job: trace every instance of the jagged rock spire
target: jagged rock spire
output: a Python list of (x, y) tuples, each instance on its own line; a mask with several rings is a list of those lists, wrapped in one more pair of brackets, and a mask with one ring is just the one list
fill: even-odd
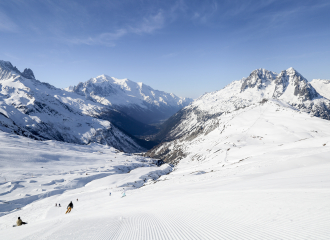
[(22, 76), (29, 79), (35, 79), (35, 78), (34, 74), (32, 70), (28, 68), (25, 68), (23, 72), (22, 71)]
[(13, 72), (22, 76), (29, 79), (35, 79), (35, 78), (34, 74), (32, 70), (28, 68), (24, 69), (23, 73), (22, 71), (21, 73), (16, 67), (11, 64), (11, 62), (7, 61), (0, 60), (0, 68), (7, 71), (13, 71)]

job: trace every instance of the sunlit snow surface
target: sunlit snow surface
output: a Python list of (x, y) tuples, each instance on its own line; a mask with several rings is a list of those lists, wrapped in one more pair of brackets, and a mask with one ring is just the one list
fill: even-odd
[[(55, 191), (57, 186), (68, 189), (59, 194), (42, 198), (19, 209), (9, 209), (10, 213), (0, 218), (0, 239), (330, 239), (330, 122), (298, 112), (275, 101), (269, 101), (261, 105), (253, 105), (222, 116), (217, 128), (190, 141), (190, 145), (182, 145), (189, 154), (180, 162), (170, 174), (157, 177), (170, 171), (170, 167), (166, 165), (159, 168), (151, 165), (139, 156), (128, 156), (102, 146), (82, 146), (51, 142), (30, 142), (28, 147), (26, 139), (12, 137), (8, 134), (1, 133), (1, 195), (1, 210), (12, 204), (3, 203), (19, 199), (28, 198), (27, 194), (41, 194), (35, 189), (45, 189), (45, 193)], [(19, 215), (28, 225), (12, 228)], [(66, 206), (72, 199), (74, 206), (72, 213), (65, 215)], [(122, 168), (135, 166), (145, 166), (128, 172)], [(127, 190), (124, 199), (121, 193), (123, 186)], [(55, 203), (61, 203), (61, 208), (55, 207)], [(116, 170), (114, 166), (120, 166), (121, 170)], [(150, 177), (158, 171), (156, 176)]]
[(330, 99), (330, 80), (322, 79), (314, 79), (311, 81), (311, 85), (324, 97), (328, 99)]

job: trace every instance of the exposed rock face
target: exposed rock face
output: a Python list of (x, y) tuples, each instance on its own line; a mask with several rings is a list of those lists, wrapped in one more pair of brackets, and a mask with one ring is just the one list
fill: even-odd
[(163, 143), (155, 147), (147, 153), (147, 156), (157, 157), (169, 162), (176, 163), (179, 159), (188, 154), (186, 147), (195, 139), (202, 135), (207, 135), (215, 129), (224, 128), (219, 130), (220, 134), (225, 131), (227, 125), (223, 123), (223, 119), (228, 115), (232, 114), (242, 109), (265, 104), (270, 100), (286, 106), (300, 112), (306, 112), (313, 116), (325, 119), (330, 121), (330, 100), (321, 96), (307, 80), (292, 67), (283, 71), (279, 74), (262, 69), (258, 69), (252, 72), (249, 77), (233, 82), (221, 90), (205, 94), (177, 113), (170, 118), (162, 125), (162, 130), (154, 137), (159, 141), (163, 141)]
[(18, 74), (26, 78), (31, 79), (35, 79), (35, 78), (34, 74), (32, 70), (28, 68), (27, 68), (23, 70), (25, 71), (21, 72), (8, 61), (4, 61), (0, 60), (0, 66), (2, 70), (7, 70), (7, 72), (3, 72), (3, 74), (12, 74), (10, 73)]
[(275, 83), (276, 87), (273, 96), (275, 98), (280, 98), (285, 92), (289, 86), (292, 86), (293, 91), (293, 95), (298, 97), (299, 98), (303, 101), (310, 100), (320, 97), (320, 96), (316, 91), (308, 82), (306, 79), (292, 68), (289, 69), (285, 71), (283, 71), (279, 74), (275, 80)]
[(271, 82), (273, 80), (276, 78), (277, 74), (264, 69), (256, 69), (258, 70), (254, 70), (250, 75), (250, 76), (245, 79), (244, 80), (241, 88), (241, 92), (249, 88), (254, 88), (261, 89), (267, 87)]
[(30, 79), (35, 79), (35, 78), (34, 74), (32, 70), (28, 68), (24, 69), (24, 70), (22, 74), (23, 77)]

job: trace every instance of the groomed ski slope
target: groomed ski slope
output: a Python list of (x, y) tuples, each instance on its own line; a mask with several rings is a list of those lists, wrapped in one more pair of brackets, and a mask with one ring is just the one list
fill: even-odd
[[(224, 131), (216, 130), (206, 135), (195, 138), (188, 147), (190, 154), (179, 163), (171, 173), (160, 177), (149, 177), (157, 170), (168, 172), (169, 166), (136, 168), (127, 173), (116, 173), (88, 182), (85, 186), (65, 191), (60, 194), (47, 197), (31, 203), (0, 218), (0, 239), (163, 239), (329, 239), (330, 233), (330, 122), (271, 103), (259, 106), (243, 109), (228, 117), (228, 124)], [(95, 158), (86, 161), (87, 169), (98, 170), (106, 165), (102, 154), (94, 153)], [(74, 150), (70, 149), (71, 159), (61, 160), (68, 170), (77, 172), (84, 168), (80, 159), (78, 167), (73, 164)], [(19, 215), (29, 225), (11, 228)], [(75, 206), (70, 214), (65, 215), (66, 207), (71, 200)], [(45, 174), (40, 173), (39, 181), (50, 181)], [(76, 153), (78, 157), (83, 151), (84, 146), (80, 146)], [(147, 178), (142, 188), (136, 188), (132, 185), (142, 186), (141, 179)], [(127, 196), (122, 198), (121, 190), (125, 187)], [(61, 203), (62, 208), (54, 207), (55, 203)], [(17, 194), (25, 188), (15, 188)], [(214, 146), (222, 146), (218, 150)], [(9, 173), (13, 171), (7, 167)]]

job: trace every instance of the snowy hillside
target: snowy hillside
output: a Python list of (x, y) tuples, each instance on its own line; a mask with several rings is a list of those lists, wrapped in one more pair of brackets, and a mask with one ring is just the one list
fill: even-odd
[[(217, 159), (219, 166), (233, 164), (226, 159), (228, 154), (241, 156), (245, 148), (250, 150), (255, 149), (257, 153), (259, 148), (275, 149), (284, 144), (292, 144), (296, 142), (322, 137), (330, 137), (330, 121), (310, 116), (306, 113), (298, 111), (289, 105), (275, 99), (259, 103), (253, 104), (247, 107), (239, 109), (230, 113), (225, 113), (220, 116), (199, 121), (197, 116), (190, 122), (195, 124), (192, 128), (186, 120), (178, 125), (179, 129), (186, 134), (175, 140), (170, 142), (166, 142), (156, 147), (148, 152), (148, 156), (164, 158), (167, 161), (177, 163), (182, 159), (200, 160)], [(238, 162), (246, 158), (236, 158), (232, 161)], [(254, 150), (250, 153), (254, 155)], [(263, 150), (259, 155), (264, 153)]]
[(258, 104), (269, 99), (276, 99), (282, 104), (287, 105), (298, 111), (309, 113), (310, 115), (330, 120), (330, 100), (322, 97), (304, 77), (292, 68), (283, 71), (279, 74), (262, 69), (258, 69), (252, 72), (249, 77), (243, 79), (238, 81), (234, 81), (221, 90), (205, 94), (183, 109), (174, 115), (164, 123), (162, 131), (155, 137), (159, 140), (168, 141), (189, 135), (194, 136), (200, 132), (205, 132), (206, 128), (210, 129), (218, 126), (209, 121), (212, 119), (216, 122), (220, 119), (223, 114), (232, 113), (237, 110)]
[(103, 144), (107, 144), (121, 150), (128, 152), (136, 152), (144, 150), (133, 139), (125, 134), (115, 126), (108, 121), (97, 119), (93, 117), (105, 111), (105, 106), (82, 98), (77, 94), (64, 91), (56, 88), (46, 83), (43, 83), (35, 79), (32, 70), (27, 69), (22, 73), (12, 66), (11, 62), (0, 61), (0, 130), (7, 132), (12, 132), (20, 135), (42, 140), (57, 140), (72, 143), (87, 144), (91, 142), (97, 142)]
[(328, 99), (330, 99), (330, 80), (320, 79), (313, 79), (310, 83), (317, 91), (320, 94), (324, 97)]
[(80, 83), (76, 86), (67, 88), (66, 90), (77, 93), (86, 98), (100, 103), (107, 106), (111, 106), (139, 121), (145, 123), (156, 123), (166, 119), (182, 108), (188, 105), (193, 99), (179, 97), (171, 93), (166, 93), (162, 91), (155, 90), (148, 86), (142, 83), (137, 83), (127, 79), (119, 79), (105, 75), (102, 75), (95, 78), (93, 78), (84, 83)]
[[(206, 125), (211, 126), (212, 121), (218, 126), (212, 131), (207, 129), (187, 144), (180, 140), (175, 143), (187, 154), (169, 175), (162, 175), (172, 171), (168, 165), (164, 165), (159, 168), (150, 165), (150, 159), (118, 153), (114, 149), (95, 144), (90, 146), (59, 143), (52, 141), (38, 142), (0, 132), (0, 141), (5, 143), (0, 150), (1, 178), (0, 193), (1, 198), (0, 207), (5, 214), (0, 219), (0, 239), (130, 239), (149, 240), (174, 239), (328, 239), (330, 234), (330, 202), (330, 164), (329, 160), (330, 146), (330, 121), (311, 116), (277, 100), (270, 100), (261, 104), (252, 104), (248, 107), (224, 115), (215, 123), (213, 119), (206, 120)], [(18, 216), (29, 224), (13, 228)], [(65, 214), (66, 207), (71, 200), (75, 206), (70, 214)], [(122, 187), (126, 189), (126, 197), (122, 197)], [(55, 207), (55, 203), (60, 203), (63, 207)], [(35, 194), (35, 201), (29, 202)]]
[[(131, 183), (126, 176), (126, 180), (122, 179), (120, 185), (117, 181), (118, 188), (114, 187), (108, 191), (120, 192), (124, 186), (127, 189), (142, 186), (148, 179), (155, 180), (162, 174), (166, 174), (172, 169), (167, 165), (158, 168), (154, 163), (154, 160), (135, 155), (120, 152), (116, 149), (108, 146), (96, 144), (82, 145), (78, 145), (55, 141), (38, 141), (0, 131), (0, 140), (1, 144), (0, 155), (0, 167), (1, 171), (0, 176), (0, 216), (17, 212), (26, 205), (52, 196), (61, 194), (69, 190), (78, 189), (84, 187), (94, 180), (104, 178), (109, 176), (125, 174), (135, 169), (141, 168), (143, 169), (137, 170), (141, 175)], [(1, 230), (6, 226), (1, 225)]]

